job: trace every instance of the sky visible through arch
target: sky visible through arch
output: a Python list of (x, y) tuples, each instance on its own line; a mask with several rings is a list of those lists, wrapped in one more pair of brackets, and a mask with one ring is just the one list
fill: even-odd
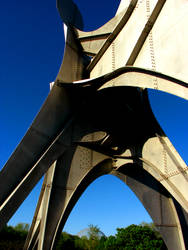
[[(61, 20), (56, 9), (56, 5), (55, 0), (49, 0), (43, 1), (39, 0), (27, 1), (20, 0), (16, 1), (11, 0), (1, 2), (0, 15), (0, 28), (1, 32), (0, 47), (1, 62), (0, 73), (0, 81), (1, 85), (0, 98), (0, 111), (1, 115), (0, 128), (0, 136), (1, 140), (0, 149), (0, 167), (1, 169), (26, 132), (49, 92), (49, 83), (54, 80), (58, 72), (62, 59), (64, 48), (64, 38)], [(103, 232), (107, 235), (114, 234), (117, 227), (123, 227), (133, 223), (137, 224), (143, 221), (151, 222), (151, 220), (142, 205), (126, 185), (114, 177), (109, 175), (100, 178), (90, 185), (73, 210), (65, 226), (65, 231), (74, 234), (85, 228), (90, 224), (98, 225)], [(187, 113), (188, 107), (188, 103), (184, 100), (171, 95), (154, 91), (150, 91), (150, 99), (153, 110), (162, 127), (183, 159), (188, 163), (188, 153), (187, 130), (188, 118)], [(91, 30), (98, 27), (103, 24), (115, 14), (119, 1), (115, 0), (92, 1), (76, 0), (84, 16), (85, 30)], [(14, 225), (20, 222), (31, 223), (32, 218), (40, 189), (40, 182), (26, 200), (8, 224)]]

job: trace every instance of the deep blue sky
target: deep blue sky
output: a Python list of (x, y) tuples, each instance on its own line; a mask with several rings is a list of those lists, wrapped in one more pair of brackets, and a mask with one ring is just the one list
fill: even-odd
[[(19, 1), (11, 0), (1, 2), (0, 15), (0, 30), (1, 34), (0, 45), (0, 56), (1, 60), (0, 75), (1, 90), (0, 93), (0, 136), (1, 140), (0, 149), (0, 168), (2, 168), (30, 125), (49, 92), (49, 83), (55, 79), (59, 69), (63, 55), (64, 45), (64, 37), (61, 20), (56, 9), (56, 5), (55, 0), (34, 0), (30, 1), (18, 0)], [(96, 180), (85, 192), (73, 210), (67, 222), (64, 231), (75, 234), (85, 228), (90, 224), (98, 225), (106, 235), (114, 234), (117, 227), (123, 227), (133, 223), (137, 224), (143, 221), (151, 222), (151, 219), (139, 201), (127, 186), (114, 177), (110, 176), (105, 176)], [(162, 92), (150, 91), (151, 101), (153, 110), (162, 127), (184, 160), (188, 163), (188, 150), (187, 133), (188, 115), (187, 117), (188, 103), (184, 100)], [(98, 27), (103, 24), (114, 15), (119, 2), (116, 0), (91, 1), (77, 0), (84, 16), (85, 26), (85, 30), (91, 30)], [(33, 215), (37, 200), (41, 181), (8, 224), (14, 225), (20, 222), (30, 223)]]

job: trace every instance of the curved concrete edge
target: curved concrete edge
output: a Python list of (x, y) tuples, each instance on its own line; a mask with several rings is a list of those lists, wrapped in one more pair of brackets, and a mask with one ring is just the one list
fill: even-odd
[[(176, 79), (170, 76), (165, 75), (161, 73), (149, 70), (144, 70), (137, 68), (133, 68), (131, 73), (131, 69), (129, 72), (121, 74), (118, 76), (113, 80), (108, 81), (108, 83), (104, 84), (101, 88), (120, 86), (131, 86), (143, 88), (148, 88), (166, 92), (167, 93), (175, 95), (187, 100), (188, 100), (188, 83), (185, 82), (178, 79)], [(157, 83), (157, 89), (156, 86), (156, 81)]]
[[(82, 194), (89, 185), (91, 183), (97, 178), (102, 175), (106, 174), (112, 171), (113, 165), (111, 159), (106, 159), (94, 166), (89, 170), (85, 172), (70, 172), (71, 177), (68, 177), (69, 173), (69, 170), (64, 168), (64, 163), (66, 163), (69, 157), (72, 158), (71, 154), (67, 154), (67, 155), (60, 159), (59, 160), (54, 168), (55, 175), (53, 177), (53, 185), (48, 184), (48, 188), (44, 190), (50, 190), (50, 196), (47, 202), (43, 201), (43, 205), (41, 202), (41, 211), (44, 210), (41, 218), (39, 212), (36, 218), (41, 222), (40, 229), (38, 233), (38, 249), (53, 249), (57, 238), (59, 233), (60, 234), (65, 223), (68, 217), (74, 206)], [(29, 244), (24, 249), (33, 249), (29, 247), (34, 244), (35, 238), (30, 237)], [(70, 183), (71, 179), (77, 179), (74, 187), (70, 187)], [(61, 183), (58, 175), (61, 172), (67, 176), (67, 180), (65, 177), (62, 181), (62, 174), (60, 174), (61, 178)], [(33, 228), (35, 228), (32, 235), (35, 235), (37, 228), (37, 223), (36, 219)], [(41, 223), (44, 219), (46, 223)], [(41, 232), (44, 234), (42, 238)], [(76, 176), (79, 175), (79, 178)], [(56, 210), (53, 208), (56, 207)], [(71, 160), (68, 161), (71, 162)], [(43, 215), (46, 214), (46, 216)]]
[[(125, 86), (129, 86), (143, 88), (147, 88), (163, 91), (180, 97), (184, 99), (188, 100), (188, 83), (176, 78), (166, 75), (162, 73), (147, 69), (129, 66), (125, 66), (102, 76), (95, 78), (81, 80), (72, 82), (74, 86), (81, 87), (85, 87), (90, 86), (94, 89), (101, 89), (111, 87)], [(67, 85), (69, 83), (59, 81), (55, 84), (62, 87)], [(158, 88), (156, 89), (155, 84), (157, 80)]]
[(86, 189), (94, 180), (103, 175), (108, 174), (113, 170), (113, 160), (111, 159), (107, 159), (105, 160), (104, 160), (95, 166), (89, 171), (88, 172), (77, 185), (76, 189), (75, 190), (71, 196), (70, 196), (65, 208), (59, 219), (54, 236), (53, 235), (53, 240), (51, 245), (51, 249), (53, 249), (53, 247), (56, 243), (57, 236), (61, 233), (63, 227), (68, 217), (74, 206), (80, 197)]

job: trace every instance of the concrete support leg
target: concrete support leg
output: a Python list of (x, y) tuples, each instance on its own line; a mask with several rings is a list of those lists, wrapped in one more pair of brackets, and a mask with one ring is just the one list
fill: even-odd
[[(188, 222), (187, 217), (188, 215), (161, 184), (146, 171), (138, 165), (131, 164), (129, 165), (125, 165), (119, 168), (118, 171), (113, 171), (112, 174), (116, 176), (126, 183), (136, 195), (142, 203), (150, 215), (156, 227), (159, 231), (165, 242), (168, 249), (173, 250), (181, 250), (186, 249), (187, 245), (188, 226)], [(184, 213), (184, 218), (182, 221), (182, 213)]]
[[(56, 237), (61, 231), (73, 207), (81, 195), (90, 183), (100, 176), (108, 173), (113, 169), (112, 159), (104, 155), (82, 147), (74, 145), (74, 141), (80, 139), (78, 135), (83, 133), (83, 131), (79, 133), (79, 127), (77, 127), (72, 129), (70, 136), (72, 139), (72, 145), (57, 161), (49, 170), (46, 175), (33, 222), (26, 242), (25, 249), (32, 249), (37, 241), (37, 249), (52, 249), (56, 239)], [(101, 133), (96, 132), (96, 133), (88, 134), (81, 140), (96, 140), (101, 137)]]
[(169, 140), (165, 135), (161, 135), (156, 134), (156, 137), (149, 138), (145, 143), (140, 151), (144, 169), (147, 171), (166, 188), (169, 192), (181, 205), (185, 210), (188, 214), (188, 194), (187, 190), (188, 178), (188, 170), (187, 166), (173, 146)]

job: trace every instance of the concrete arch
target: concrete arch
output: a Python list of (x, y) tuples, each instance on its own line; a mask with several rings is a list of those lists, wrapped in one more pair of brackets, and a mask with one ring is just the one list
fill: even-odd
[[(92, 182), (97, 178), (105, 174), (111, 174), (117, 177), (130, 187), (139, 199), (152, 218), (156, 226), (160, 232), (168, 248), (174, 250), (179, 250), (186, 249), (185, 246), (187, 242), (186, 236), (188, 231), (188, 215), (161, 184), (145, 170), (140, 166), (136, 164), (126, 164), (118, 168), (119, 169), (114, 168), (114, 161), (109, 158), (99, 162), (97, 165), (93, 166), (84, 174), (79, 174), (79, 178), (75, 182), (75, 177), (78, 173), (72, 170), (68, 175), (65, 173), (66, 170), (62, 168), (67, 157), (73, 157), (69, 154), (60, 158), (56, 164), (56, 169), (54, 169), (53, 180), (53, 184), (49, 187), (49, 183), (45, 183), (44, 190), (51, 189), (49, 200), (45, 202), (43, 198), (42, 210), (44, 219), (44, 211), (46, 211), (46, 220), (44, 224), (41, 221), (39, 225), (35, 227), (33, 234), (34, 237), (30, 238), (29, 245), (25, 245), (25, 249), (36, 249), (32, 247), (34, 246), (40, 249), (53, 249), (56, 240), (61, 232), (66, 221), (72, 209), (81, 195), (91, 182)], [(61, 180), (61, 186), (59, 186), (59, 180), (64, 176), (66, 183), (67, 181), (66, 187), (63, 186), (64, 181)], [(70, 186), (70, 173), (72, 179), (74, 179), (75, 188)], [(39, 234), (44, 230), (44, 234), (43, 237)], [(182, 213), (185, 219), (182, 221)], [(44, 241), (40, 242), (41, 237)], [(71, 164), (75, 164), (74, 160)], [(40, 213), (37, 212), (38, 217)]]
[[(53, 249), (55, 243), (58, 236), (61, 232), (66, 221), (72, 209), (81, 195), (88, 186), (91, 183), (97, 178), (102, 175), (106, 174), (112, 171), (113, 167), (112, 160), (110, 159), (106, 159), (94, 166), (90, 170), (82, 171), (82, 174), (77, 171), (70, 172), (71, 178), (67, 172), (67, 179), (64, 175), (67, 170), (63, 169), (63, 162), (66, 158), (66, 155), (65, 155), (57, 161), (56, 166), (54, 170), (53, 181), (53, 185), (50, 186), (46, 183), (43, 188), (47, 191), (50, 187), (50, 194), (48, 193), (49, 199), (45, 199), (45, 195), (43, 196), (42, 201), (39, 205), (39, 208), (36, 212), (37, 218), (33, 221), (32, 230), (26, 242), (25, 249), (33, 249), (34, 245), (38, 249)], [(43, 213), (42, 220), (40, 218), (40, 209)], [(40, 220), (40, 224), (36, 224), (38, 220)], [(64, 176), (64, 180), (59, 180)], [(46, 216), (43, 215), (45, 211)], [(44, 236), (42, 238), (41, 232)], [(69, 154), (67, 157), (71, 157)], [(74, 178), (74, 184), (72, 181)], [(71, 181), (73, 186), (71, 186)], [(61, 182), (61, 186), (59, 185)]]

